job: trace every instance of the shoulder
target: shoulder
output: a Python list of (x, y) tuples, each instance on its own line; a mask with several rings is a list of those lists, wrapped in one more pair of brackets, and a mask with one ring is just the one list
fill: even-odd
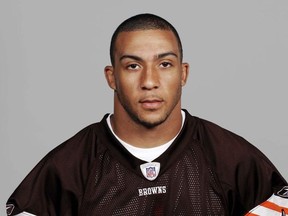
[(50, 151), (42, 160), (46, 165), (52, 165), (54, 168), (59, 170), (74, 171), (80, 166), (85, 166), (88, 168), (94, 160), (95, 157), (98, 151), (100, 151), (103, 146), (99, 145), (98, 139), (102, 137), (105, 126), (103, 119), (102, 121), (95, 123), (89, 125), (82, 129), (74, 135)]
[(241, 206), (247, 210), (253, 207), (271, 196), (274, 187), (282, 186), (286, 185), (286, 182), (276, 168), (266, 156), (256, 147), (249, 142), (244, 138), (214, 123), (207, 120), (195, 117), (188, 117), (188, 121), (196, 120), (198, 137), (199, 141), (212, 170), (216, 175), (223, 189), (226, 199), (230, 206), (234, 206), (236, 208), (230, 212), (236, 212), (238, 211), (237, 207)]
[(227, 172), (237, 175), (236, 172), (243, 171), (242, 175), (243, 173), (251, 176), (251, 172), (256, 171), (252, 169), (260, 169), (263, 171), (270, 169), (274, 169), (276, 170), (274, 166), (267, 157), (263, 154), (261, 150), (241, 136), (212, 122), (200, 118), (200, 122), (203, 126), (202, 142), (203, 148), (207, 149), (210, 154), (211, 160), (216, 166), (217, 164), (216, 168), (220, 169), (219, 173), (222, 173), (225, 177)]
[(265, 167), (271, 169), (275, 169), (276, 170), (274, 166), (266, 156), (255, 146), (241, 136), (217, 124), (202, 118), (197, 118), (198, 123), (199, 137), (201, 143), (203, 147), (208, 154), (210, 158), (209, 159), (216, 167), (220, 167), (221, 172), (236, 171), (236, 169), (242, 169), (247, 170), (247, 174), (254, 167), (262, 167), (265, 171)]
[[(49, 212), (54, 216), (54, 211), (62, 211), (71, 210), (81, 202), (81, 198), (86, 188), (87, 181), (91, 173), (90, 171), (96, 160), (97, 152), (101, 150), (101, 142), (97, 141), (105, 127), (103, 120), (101, 122), (92, 124), (84, 128), (66, 141), (59, 145), (48, 153), (29, 173), (13, 193), (7, 201), (8, 205), (15, 206), (15, 210), (20, 212), (28, 210), (34, 212), (38, 215), (42, 215)], [(51, 200), (56, 201), (52, 205)], [(60, 190), (61, 192), (61, 196), (59, 196)]]
[(215, 123), (205, 119), (193, 116), (188, 114), (188, 121), (196, 121), (196, 127), (198, 138), (202, 144), (204, 148), (208, 148), (218, 155), (225, 156), (229, 157), (230, 159), (234, 156), (235, 160), (237, 157), (239, 160), (246, 158), (250, 155), (254, 156), (258, 158), (266, 159), (265, 155), (255, 146), (248, 141), (240, 135), (237, 134)]

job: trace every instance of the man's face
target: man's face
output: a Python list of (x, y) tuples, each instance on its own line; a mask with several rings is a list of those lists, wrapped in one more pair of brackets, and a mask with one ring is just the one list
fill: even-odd
[(165, 121), (175, 109), (181, 109), (180, 99), (181, 95), (181, 90), (186, 81), (188, 72), (188, 65), (181, 62), (179, 49), (176, 38), (172, 31), (160, 30), (138, 30), (140, 31), (122, 32), (117, 37), (114, 56), (115, 60), (114, 67), (106, 67), (106, 77), (111, 88), (115, 89), (116, 96), (115, 101), (115, 113), (121, 110), (137, 123), (149, 127), (157, 126)]

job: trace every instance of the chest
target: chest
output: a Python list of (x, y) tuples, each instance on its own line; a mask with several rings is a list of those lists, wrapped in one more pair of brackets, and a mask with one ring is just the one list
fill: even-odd
[[(207, 166), (195, 151), (187, 151), (181, 157), (168, 167), (162, 164), (163, 168), (155, 180), (151, 181), (145, 178), (138, 167), (134, 169), (129, 169), (108, 154), (99, 155), (91, 172), (86, 188), (83, 201), (81, 205), (81, 215), (225, 215), (225, 208), (221, 194), (217, 182)], [(153, 170), (148, 171), (153, 175)]]

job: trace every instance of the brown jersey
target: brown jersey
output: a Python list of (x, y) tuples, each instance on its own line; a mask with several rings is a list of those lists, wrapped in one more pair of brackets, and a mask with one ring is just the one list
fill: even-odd
[(7, 203), (10, 208), (10, 215), (14, 215), (23, 211), (42, 216), (49, 215), (86, 215), (209, 215), (242, 215), (271, 196), (274, 187), (288, 185), (273, 165), (259, 150), (237, 135), (205, 120), (192, 116), (186, 111), (186, 118), (182, 130), (169, 148), (151, 164), (134, 157), (123, 147), (113, 135), (106, 122), (107, 115), (99, 122), (86, 127), (74, 136), (47, 154), (23, 181), (10, 197)]

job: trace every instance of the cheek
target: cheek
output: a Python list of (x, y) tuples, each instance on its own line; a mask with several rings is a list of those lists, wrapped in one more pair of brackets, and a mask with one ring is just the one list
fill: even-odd
[(134, 89), (137, 82), (137, 78), (138, 79), (136, 75), (131, 74), (127, 74), (126, 72), (126, 75), (123, 71), (123, 73), (120, 73), (116, 78), (116, 82), (118, 87), (123, 88), (129, 88), (134, 87)]
[(167, 81), (166, 84), (165, 88), (166, 96), (171, 98), (173, 100), (177, 100), (181, 97), (182, 87), (181, 83), (181, 79), (178, 78), (180, 77), (175, 77), (174, 80), (170, 80), (170, 82)]
[(117, 86), (123, 93), (128, 94), (132, 94), (137, 90), (139, 81), (138, 82), (139, 78), (137, 76), (133, 75), (125, 75), (127, 76), (121, 75), (123, 76), (118, 77), (116, 81), (117, 82)]
[(178, 76), (174, 75), (169, 76), (171, 77), (166, 78), (166, 79), (163, 84), (164, 84), (169, 91), (177, 91), (175, 90), (182, 86), (181, 83), (181, 78), (177, 75)]
[(134, 101), (134, 98), (136, 98), (135, 92), (136, 92), (135, 88), (135, 84), (131, 83), (127, 83), (119, 82), (117, 85), (117, 94), (120, 99), (126, 103)]

